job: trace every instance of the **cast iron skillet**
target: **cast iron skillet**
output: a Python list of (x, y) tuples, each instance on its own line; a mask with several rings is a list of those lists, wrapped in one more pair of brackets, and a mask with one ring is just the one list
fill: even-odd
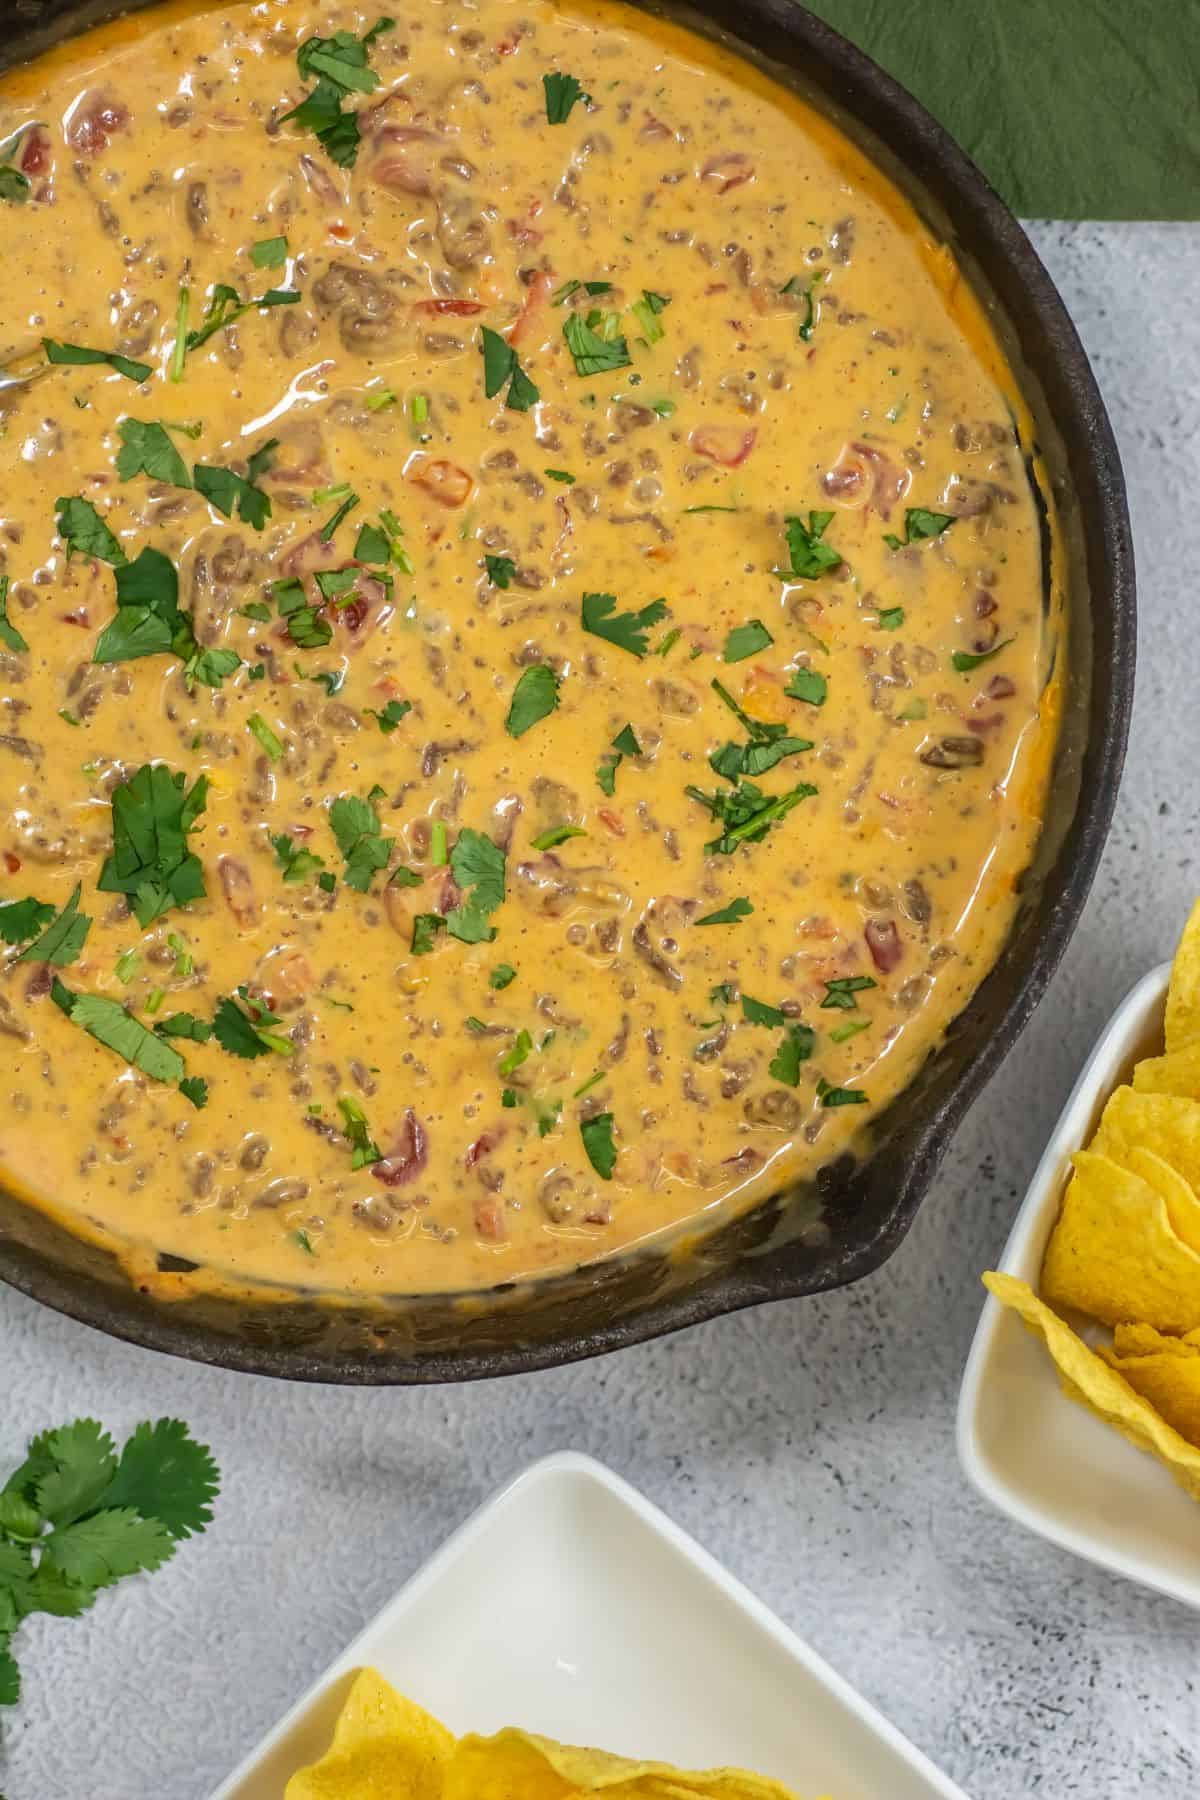
[[(124, 1339), (200, 1361), (281, 1377), (355, 1384), (425, 1383), (491, 1377), (587, 1358), (766, 1300), (809, 1294), (855, 1281), (886, 1261), (911, 1225), (956, 1125), (1023, 1029), (1058, 962), (1088, 892), (1114, 806), (1132, 699), (1135, 645), (1134, 569), (1123, 479), (1113, 436), (1087, 360), (1063, 304), (1022, 230), (970, 161), (914, 99), (843, 38), (790, 0), (703, 0), (698, 12), (669, 0), (641, 0), (739, 49), (814, 100), (881, 165), (953, 251), (992, 313), (1032, 414), (1062, 529), (1045, 553), (1061, 558), (1068, 601), (1068, 693), (1047, 821), (1008, 946), (941, 1048), (877, 1126), (872, 1155), (824, 1170), (814, 1188), (777, 1197), (707, 1235), (685, 1254), (637, 1253), (519, 1290), (510, 1285), (482, 1295), (321, 1307), (294, 1289), (253, 1302), (190, 1297), (164, 1305), (132, 1287), (116, 1262), (0, 1191), (0, 1278), (58, 1310)], [(20, 60), (120, 8), (105, 0), (20, 0), (9, 12), (0, 65)], [(192, 1265), (163, 1257), (162, 1266), (185, 1277)]]

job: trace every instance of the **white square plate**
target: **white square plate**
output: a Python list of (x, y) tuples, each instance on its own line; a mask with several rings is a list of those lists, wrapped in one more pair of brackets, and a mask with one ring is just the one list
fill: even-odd
[[(1200, 1608), (1200, 1511), (1166, 1469), (1062, 1393), (1054, 1365), (1043, 1343), (1013, 1314), (988, 1295), (969, 1357), (958, 1404), (958, 1451), (966, 1475), (984, 1497), (1024, 1525), (1077, 1555)], [(1037, 1287), (1047, 1241), (1055, 1223), (1073, 1152), (1087, 1145), (1110, 1093), (1128, 1079), (1135, 1061), (1162, 1051), (1164, 1003), (1171, 965), (1162, 965), (1143, 978), (1126, 998), (1096, 1045), (1047, 1146), (998, 1268)]]
[(620, 1479), (585, 1457), (567, 1453), (538, 1462), (466, 1523), (341, 1656), (210, 1800), (280, 1800), (289, 1775), (324, 1753), (353, 1669), (370, 1664), (460, 1734), (516, 1724), (564, 1740), (691, 1767), (742, 1765), (789, 1783), (807, 1800), (828, 1793), (840, 1800), (967, 1800), (963, 1795), (835, 1673), (666, 1517)]

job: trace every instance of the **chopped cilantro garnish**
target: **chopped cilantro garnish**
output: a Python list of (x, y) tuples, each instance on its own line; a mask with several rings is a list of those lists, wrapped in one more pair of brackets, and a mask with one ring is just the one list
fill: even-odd
[(358, 494), (349, 493), (327, 521), (321, 527), (318, 535), (321, 543), (329, 543), (338, 527), (347, 516), (360, 502)]
[(497, 1061), (497, 1070), (499, 1074), (506, 1076), (511, 1074), (526, 1061), (533, 1048), (533, 1040), (528, 1030), (522, 1029), (518, 1033), (512, 1045)]
[(555, 710), (559, 700), (559, 679), (548, 665), (534, 664), (524, 670), (516, 685), (506, 720), (506, 730), (514, 737), (519, 737)]
[(626, 755), (641, 756), (642, 752), (631, 725), (627, 723), (612, 741), (613, 753), (605, 753), (596, 769), (597, 780), (603, 792), (609, 797), (614, 795), (616, 771)]
[(489, 976), (489, 987), (497, 991), (505, 989), (516, 977), (517, 970), (505, 962), (495, 967)]
[(330, 807), (330, 823), (345, 863), (344, 878), (348, 885), (363, 893), (369, 890), (375, 873), (387, 866), (392, 846), (391, 841), (384, 836), (379, 818), (372, 803), (373, 796), (365, 801), (355, 796), (341, 796)]
[(10, 621), (8, 614), (9, 577), (0, 574), (0, 643), (15, 653), (28, 652), (29, 646), (24, 637)]
[(297, 67), (303, 80), (316, 79), (316, 85), (305, 98), (283, 118), (294, 121), (301, 127), (312, 130), (332, 160), (340, 167), (353, 167), (362, 137), (356, 113), (343, 110), (343, 97), (350, 92), (373, 94), (381, 79), (368, 65), (368, 51), (377, 36), (394, 28), (394, 20), (385, 16), (360, 38), (347, 31), (337, 31), (331, 38), (311, 37), (303, 41), (297, 51)]
[(186, 1066), (180, 1054), (128, 1012), (120, 1003), (102, 996), (72, 993), (56, 977), (52, 989), (52, 999), (73, 1023), (79, 1026), (100, 1043), (155, 1080), (177, 1086), (186, 1074)]
[(852, 976), (826, 981), (826, 995), (820, 1004), (822, 1009), (853, 1010), (857, 1009), (857, 1001), (854, 996), (859, 992), (873, 989), (878, 985), (874, 978), (867, 976)]
[(371, 1137), (365, 1113), (359, 1102), (351, 1096), (339, 1096), (337, 1103), (344, 1122), (344, 1134), (352, 1145), (351, 1169), (354, 1171), (382, 1160), (382, 1152)]
[(588, 835), (584, 828), (569, 824), (561, 824), (549, 828), (531, 839), (533, 847), (540, 851), (549, 850), (574, 837)]
[(508, 409), (524, 412), (540, 399), (539, 391), (522, 368), (516, 351), (509, 342), (487, 326), (481, 328), (481, 351), (483, 359), (485, 396), (492, 399), (508, 384), (506, 403)]
[(787, 1023), (787, 1015), (780, 1009), (743, 995), (741, 1000), (743, 1016), (747, 1022), (773, 1028), (784, 1027)]
[(50, 363), (56, 365), (107, 365), (118, 373), (136, 383), (146, 382), (152, 374), (152, 365), (130, 359), (122, 355), (58, 341), (48, 337), (43, 337), (42, 344)]
[(199, 858), (188, 849), (187, 836), (206, 807), (208, 782), (203, 774), (187, 792), (184, 773), (173, 774), (162, 764), (145, 764), (125, 783), (119, 784), (112, 793), (113, 851), (104, 862), (97, 885), (102, 892), (125, 894), (143, 929), (174, 907), (204, 897), (206, 891)]
[(561, 124), (566, 122), (575, 104), (580, 101), (590, 104), (590, 97), (584, 92), (581, 83), (571, 74), (556, 73), (544, 74), (542, 78), (547, 121), (551, 124)]
[(1009, 638), (980, 653), (954, 652), (951, 660), (954, 671), (962, 673), (969, 672), (989, 661), (1010, 645), (1015, 639)]
[(510, 557), (503, 555), (489, 555), (484, 558), (488, 578), (492, 585), (506, 591), (516, 570), (516, 564)]
[(903, 538), (889, 532), (884, 534), (884, 543), (893, 550), (940, 536), (957, 521), (957, 516), (937, 512), (922, 508), (911, 508), (905, 512), (905, 529)]
[(290, 639), (302, 649), (323, 647), (331, 641), (332, 629), (328, 621), (320, 616), (311, 604), (301, 581), (297, 577), (273, 582), (272, 591), (280, 617), (286, 621)]
[(801, 340), (807, 342), (811, 340), (817, 319), (815, 292), (825, 279), (825, 270), (817, 270), (805, 285), (798, 276), (793, 276), (781, 287), (780, 292), (785, 295), (804, 295), (807, 307), (798, 324), (798, 335)]
[(824, 534), (834, 516), (833, 512), (809, 510), (807, 526), (798, 516), (786, 516), (785, 523), (790, 562), (788, 568), (779, 568), (775, 572), (786, 580), (815, 579), (829, 570), (841, 565), (842, 559), (839, 553), (823, 541)]
[(218, 1044), (229, 1053), (246, 1060), (254, 1059), (269, 1053), (292, 1055), (295, 1047), (288, 1038), (279, 1035), (267, 1028), (281, 1022), (258, 1001), (251, 1001), (244, 985), (237, 992), (246, 1004), (244, 1009), (233, 997), (224, 997), (219, 1004), (213, 1022), (213, 1034)]
[(629, 308), (641, 328), (647, 344), (653, 345), (664, 337), (664, 327), (660, 324), (658, 315), (670, 304), (669, 298), (648, 290), (643, 290), (641, 298)]
[(264, 310), (284, 305), (296, 304), (302, 298), (298, 291), (272, 289), (259, 296), (243, 301), (235, 288), (223, 283), (216, 283), (213, 288), (202, 324), (182, 339), (185, 355), (200, 347), (215, 334), (229, 326), (254, 309)]
[(760, 620), (752, 619), (745, 624), (731, 629), (727, 637), (722, 658), (727, 664), (741, 661), (771, 646), (774, 641), (770, 633)]
[(14, 946), (24, 943), (42, 930), (55, 916), (55, 906), (30, 897), (0, 904), (0, 940)]
[(115, 566), (125, 563), (125, 555), (118, 542), (91, 502), (79, 496), (57, 498), (56, 528), (67, 547), (68, 559), (74, 554), (97, 559)]
[(189, 1012), (178, 1012), (167, 1017), (155, 1024), (154, 1029), (160, 1036), (168, 1038), (179, 1038), (202, 1043), (208, 1042), (213, 1034), (213, 1028), (210, 1023)]
[(846, 1105), (866, 1104), (868, 1097), (862, 1090), (829, 1085), (823, 1078), (819, 1078), (817, 1086), (817, 1095), (822, 1107), (838, 1107)]
[(433, 950), (436, 934), (446, 926), (445, 918), (435, 913), (422, 913), (414, 915), (411, 946), (413, 955), (426, 954)]
[(812, 783), (799, 783), (792, 789), (778, 796), (767, 796), (750, 781), (741, 780), (730, 794), (720, 790), (710, 796), (690, 783), (684, 791), (707, 808), (713, 818), (720, 821), (725, 828), (720, 836), (704, 845), (706, 854), (732, 854), (743, 843), (760, 841), (774, 824), (778, 822), (803, 800), (817, 794), (818, 790)]
[(151, 478), (184, 488), (192, 486), (186, 466), (163, 424), (155, 422), (145, 422), (129, 417), (119, 421), (118, 430), (123, 442), (115, 463), (120, 480), (130, 480), (143, 473)]
[(257, 711), (247, 719), (247, 727), (270, 760), (277, 761), (282, 757), (284, 748), (282, 741)]
[(609, 372), (629, 365), (631, 361), (626, 339), (619, 334), (606, 338), (595, 329), (605, 316), (593, 310), (586, 319), (580, 314), (572, 314), (564, 321), (563, 335), (572, 357), (577, 375), (587, 377)]
[(464, 903), (447, 914), (446, 924), (450, 934), (467, 943), (490, 941), (497, 934), (487, 921), (505, 899), (505, 854), (486, 834), (465, 827), (459, 834), (450, 856), (450, 867), (455, 884), (466, 896)]
[(270, 841), (283, 874), (284, 883), (295, 884), (306, 880), (325, 866), (323, 858), (307, 849), (296, 845), (289, 834), (271, 835)]
[(269, 469), (270, 462), (279, 440), (271, 439), (249, 458), (246, 477), (242, 477), (229, 468), (197, 464), (194, 469), (195, 488), (226, 518), (232, 518), (235, 507), (239, 519), (256, 530), (263, 530), (272, 510), (270, 497), (257, 485), (258, 477)]
[(711, 925), (736, 923), (755, 912), (755, 907), (746, 897), (738, 897), (725, 907), (694, 922), (697, 927)]
[(566, 485), (572, 485), (577, 481), (575, 475), (565, 470), (547, 467), (543, 470), (547, 478)]
[(605, 280), (597, 280), (581, 281), (577, 279), (571, 279), (562, 284), (551, 297), (551, 306), (560, 306), (575, 293), (581, 290), (594, 297), (611, 291), (612, 283)]
[(786, 695), (818, 707), (824, 704), (828, 694), (828, 682), (826, 677), (819, 672), (806, 668), (794, 670), (784, 690)]
[(878, 624), (880, 629), (890, 631), (898, 629), (905, 622), (905, 612), (903, 607), (898, 606), (889, 608), (881, 609), (878, 615)]
[(795, 1087), (799, 1082), (801, 1065), (811, 1058), (815, 1042), (815, 1034), (810, 1027), (800, 1024), (788, 1026), (768, 1067), (770, 1075), (782, 1083)]
[(395, 731), (402, 720), (412, 709), (412, 702), (391, 699), (379, 710), (368, 708), (364, 710), (369, 714), (374, 716), (381, 732), (387, 736)]
[(839, 1044), (870, 1028), (871, 1020), (866, 1017), (850, 1019), (829, 1033), (830, 1041), (835, 1044)]
[(589, 1161), (601, 1179), (610, 1180), (613, 1176), (617, 1153), (613, 1137), (613, 1125), (614, 1115), (610, 1112), (603, 1112), (581, 1122), (580, 1129), (583, 1145)]
[(581, 621), (584, 629), (640, 658), (647, 654), (649, 629), (666, 616), (669, 610), (666, 600), (660, 597), (635, 612), (616, 613), (616, 597), (609, 593), (584, 593), (581, 605)]
[(23, 205), (28, 201), (31, 190), (31, 184), (27, 175), (12, 165), (5, 163), (0, 166), (0, 200)]
[[(81, 887), (78, 883), (66, 904), (51, 920), (42, 934), (13, 960), (17, 963), (33, 962), (63, 967), (78, 959), (89, 932), (91, 919), (78, 911)], [(35, 900), (16, 904), (33, 908), (39, 916), (43, 910)], [(11, 942), (20, 941), (11, 937), (0, 922), (0, 933)], [(7, 909), (0, 908), (0, 916)], [(9, 930), (14, 925), (10, 919)]]
[(278, 236), (257, 241), (251, 246), (250, 256), (255, 268), (275, 268), (285, 265), (288, 255), (288, 241), (286, 236)]

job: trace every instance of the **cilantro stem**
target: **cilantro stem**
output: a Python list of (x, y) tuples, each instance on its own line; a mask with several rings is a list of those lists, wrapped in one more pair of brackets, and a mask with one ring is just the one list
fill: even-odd
[(176, 319), (176, 329), (170, 369), (170, 379), (175, 383), (182, 382), (187, 352), (187, 326), (190, 304), (190, 288), (184, 285), (179, 291)]

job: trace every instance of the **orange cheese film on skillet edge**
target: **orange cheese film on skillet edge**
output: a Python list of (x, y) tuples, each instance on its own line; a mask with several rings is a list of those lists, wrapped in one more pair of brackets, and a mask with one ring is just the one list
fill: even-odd
[(1021, 404), (973, 297), (905, 203), (835, 130), (751, 68), (683, 32), (617, 6), (425, 5), (373, 32), (374, 12), (286, 3), (142, 14), (79, 39), (0, 84), (7, 293), (3, 350), (37, 378), (3, 395), (0, 900), (0, 1165), (9, 1184), (139, 1266), (168, 1251), (238, 1284), (266, 1280), (354, 1293), (456, 1290), (575, 1265), (815, 1172), (904, 1088), (998, 955), (1036, 836), (1055, 730), (1058, 601), (1044, 611), (1039, 525), (1013, 424)]

